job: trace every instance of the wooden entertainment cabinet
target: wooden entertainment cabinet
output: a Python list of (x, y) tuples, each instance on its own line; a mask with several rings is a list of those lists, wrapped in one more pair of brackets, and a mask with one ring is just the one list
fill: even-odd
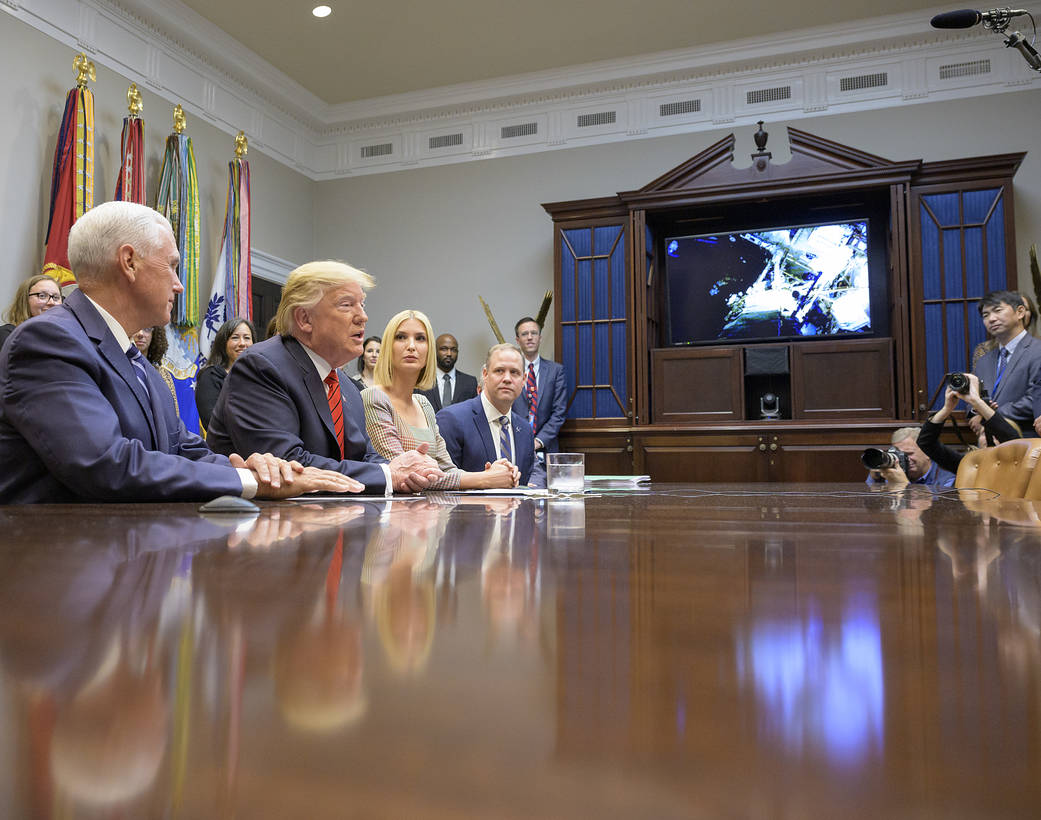
[[(750, 167), (735, 168), (733, 133), (638, 190), (607, 197), (543, 205), (554, 221), (556, 359), (564, 364), (569, 394), (568, 420), (561, 433), (561, 448), (587, 453), (587, 473), (648, 473), (656, 481), (861, 481), (865, 475), (858, 458), (864, 447), (888, 443), (892, 430), (927, 417), (929, 399), (945, 372), (968, 368), (973, 346), (984, 338), (975, 305), (986, 291), (1016, 287), (1012, 179), (1024, 153), (931, 163), (890, 161), (789, 127), (791, 159), (782, 165), (760, 150)], [(858, 213), (882, 227), (888, 297), (883, 336), (799, 341), (671, 347), (665, 337), (664, 236), (718, 232), (759, 219), (765, 227), (792, 219), (840, 219)], [(779, 418), (762, 418), (760, 401), (767, 392), (779, 396)]]

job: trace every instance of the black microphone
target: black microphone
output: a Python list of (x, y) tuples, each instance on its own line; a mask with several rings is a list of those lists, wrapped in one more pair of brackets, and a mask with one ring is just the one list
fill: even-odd
[(932, 27), (940, 29), (954, 29), (969, 28), (981, 22), (1007, 24), (1010, 18), (1023, 15), (1029, 15), (1028, 11), (1020, 9), (1002, 8), (985, 11), (981, 11), (970, 9), (959, 10), (938, 14), (931, 19), (930, 23)]
[(956, 29), (972, 27), (981, 21), (982, 17), (979, 11), (968, 9), (963, 9), (939, 14), (933, 17), (930, 22), (931, 27), (942, 29)]

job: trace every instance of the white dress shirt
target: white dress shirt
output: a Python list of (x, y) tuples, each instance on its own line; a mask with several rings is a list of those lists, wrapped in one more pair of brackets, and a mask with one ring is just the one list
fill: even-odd
[[(306, 345), (301, 342), (301, 346), (311, 360), (315, 367), (324, 388), (324, 382), (333, 368), (326, 360)], [(393, 481), (391, 472), (388, 464), (378, 464), (385, 474), (385, 496), (391, 496), (393, 493)]]
[(500, 445), (500, 432), (501, 426), (498, 419), (505, 414), (508, 420), (506, 425), (512, 454), (511, 463), (516, 463), (516, 451), (513, 430), (512, 418), (509, 410), (504, 414), (494, 407), (488, 399), (486, 394), (482, 391), (480, 396), (495, 449), (497, 459), (503, 457)]

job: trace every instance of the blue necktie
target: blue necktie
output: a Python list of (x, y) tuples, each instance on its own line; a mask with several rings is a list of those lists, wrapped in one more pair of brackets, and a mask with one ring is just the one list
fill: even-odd
[(132, 344), (126, 351), (126, 355), (133, 366), (138, 380), (145, 392), (150, 402), (150, 391), (147, 379), (146, 363), (144, 358), (141, 353), (135, 345)]
[(508, 426), (510, 420), (508, 416), (503, 415), (498, 418), (498, 422), (500, 426), (499, 442), (500, 446), (500, 453), (501, 457), (513, 462), (512, 453), (512, 449), (510, 443), (509, 430)]
[(1001, 347), (999, 354), (999, 358), (997, 371), (994, 385), (992, 390), (992, 394), (996, 392), (1003, 376), (1010, 354), (1007, 348)]

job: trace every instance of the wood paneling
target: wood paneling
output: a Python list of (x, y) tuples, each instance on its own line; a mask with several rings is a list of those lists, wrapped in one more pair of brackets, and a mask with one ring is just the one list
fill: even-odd
[(712, 347), (705, 348), (665, 349), (652, 351), (652, 382), (654, 387), (653, 418), (655, 422), (673, 423), (742, 420), (744, 416), (744, 402), (741, 347)]
[(888, 339), (826, 341), (793, 344), (791, 348), (793, 419), (870, 417), (892, 418), (894, 414), (894, 393), (892, 359), (892, 341)]

